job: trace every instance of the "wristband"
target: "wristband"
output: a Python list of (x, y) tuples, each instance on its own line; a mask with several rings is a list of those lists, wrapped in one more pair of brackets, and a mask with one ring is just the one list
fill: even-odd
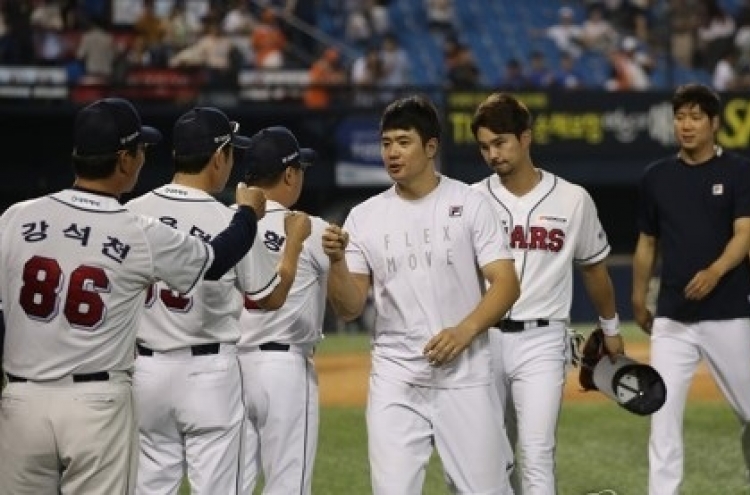
[(615, 336), (619, 334), (619, 323), (620, 325), (619, 317), (616, 312), (614, 317), (610, 319), (606, 319), (600, 316), (599, 319), (600, 326), (602, 330), (606, 336)]

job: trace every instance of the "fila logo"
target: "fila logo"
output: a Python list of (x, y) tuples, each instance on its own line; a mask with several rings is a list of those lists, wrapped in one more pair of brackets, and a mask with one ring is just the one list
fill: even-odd
[(462, 216), (462, 214), (463, 206), (458, 205), (460, 206), (450, 206), (449, 209), (449, 217), (458, 217)]
[(715, 196), (723, 195), (724, 191), (723, 184), (714, 184), (712, 187), (712, 194)]

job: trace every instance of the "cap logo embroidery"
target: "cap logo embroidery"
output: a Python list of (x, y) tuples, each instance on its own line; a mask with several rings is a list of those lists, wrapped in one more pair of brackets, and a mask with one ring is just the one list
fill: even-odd
[(222, 143), (229, 140), (231, 136), (229, 135), (231, 134), (226, 134), (220, 136), (214, 137), (214, 142), (217, 143)]
[(281, 160), (283, 164), (286, 164), (298, 158), (299, 154), (299, 152), (295, 151), (295, 152), (282, 158), (282, 160)]
[(141, 131), (136, 131), (126, 136), (120, 138), (120, 144), (125, 144), (133, 140), (139, 136), (140, 132)]
[(723, 195), (724, 191), (723, 184), (714, 184), (712, 187), (712, 194), (715, 196)]

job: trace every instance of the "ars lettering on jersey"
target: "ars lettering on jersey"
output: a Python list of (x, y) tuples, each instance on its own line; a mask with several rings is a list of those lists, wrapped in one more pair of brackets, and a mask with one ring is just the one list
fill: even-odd
[(450, 246), (452, 242), (453, 236), (449, 225), (443, 225), (440, 230), (428, 228), (385, 234), (383, 238), (383, 244), (386, 254), (386, 266), (389, 273), (395, 273), (402, 268), (414, 271), (420, 268), (431, 268), (436, 262), (445, 265), (453, 265), (453, 252)]
[(515, 225), (510, 233), (510, 245), (511, 249), (537, 250), (555, 252), (560, 252), (564, 245), (565, 237), (565, 233), (562, 229), (556, 228), (549, 228), (542, 226), (530, 226), (527, 232), (522, 225)]

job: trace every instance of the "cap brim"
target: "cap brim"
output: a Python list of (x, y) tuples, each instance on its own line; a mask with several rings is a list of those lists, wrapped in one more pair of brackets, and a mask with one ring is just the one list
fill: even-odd
[(250, 138), (240, 135), (235, 134), (232, 139), (232, 146), (236, 148), (244, 149), (248, 149), (252, 142)]
[(304, 163), (308, 165), (312, 165), (316, 162), (317, 158), (317, 153), (315, 150), (308, 148), (300, 148), (300, 162)]
[(141, 141), (146, 144), (150, 145), (159, 143), (162, 139), (162, 133), (155, 128), (148, 126), (141, 126)]

